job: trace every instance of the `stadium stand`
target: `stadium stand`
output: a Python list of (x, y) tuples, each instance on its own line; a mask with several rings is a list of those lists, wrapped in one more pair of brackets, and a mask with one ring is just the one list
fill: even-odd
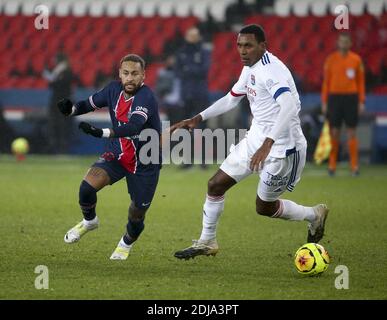
[[(173, 52), (179, 45), (185, 31), (192, 26), (198, 26), (212, 51), (211, 66), (209, 77), (209, 88), (214, 98), (227, 91), (236, 80), (242, 67), (238, 53), (235, 49), (236, 32), (241, 24), (230, 25), (226, 20), (226, 10), (237, 0), (93, 0), (0, 0), (0, 62), (2, 69), (0, 76), (0, 91), (7, 115), (16, 119), (21, 119), (22, 111), (32, 107), (35, 114), (38, 107), (44, 106), (47, 99), (47, 83), (42, 76), (43, 68), (52, 66), (52, 59), (58, 51), (63, 51), (70, 57), (72, 69), (77, 76), (75, 95), (81, 97), (94, 91), (101, 79), (115, 77), (117, 73), (117, 63), (121, 57), (129, 52), (134, 52), (144, 56), (147, 62), (147, 84), (153, 86), (165, 56)], [(328, 53), (334, 50), (338, 31), (334, 29), (335, 9), (338, 4), (347, 4), (350, 15), (349, 22), (355, 50), (362, 56), (367, 76), (367, 109), (380, 118), (387, 113), (387, 109), (379, 106), (385, 105), (387, 90), (387, 0), (259, 0), (259, 7), (256, 0), (244, 0), (249, 9), (248, 13), (240, 23), (258, 23), (263, 25), (268, 36), (268, 48), (290, 66), (302, 95), (303, 107), (314, 106), (318, 103), (321, 86), (323, 63)], [(35, 30), (34, 23), (37, 16), (36, 7), (40, 4), (46, 5), (50, 10), (49, 30)], [(385, 137), (386, 123), (379, 120), (378, 125), (383, 127), (376, 137)], [(29, 98), (24, 100), (27, 91)]]
[[(0, 88), (21, 87), (45, 88), (46, 84), (40, 75), (43, 69), (58, 50), (64, 50), (71, 58), (71, 62), (75, 73), (80, 75), (80, 86), (92, 87), (97, 73), (111, 74), (117, 59), (130, 50), (145, 56), (151, 65), (155, 64), (148, 72), (148, 82), (153, 85), (158, 66), (169, 46), (180, 38), (189, 27), (203, 23), (210, 14), (220, 26), (220, 31), (224, 22), (226, 7), (236, 0), (151, 0), (147, 1), (135, 0), (126, 1), (122, 0), (105, 1), (73, 0), (39, 1), (50, 9), (50, 30), (35, 31), (33, 22), (37, 1), (0, 0), (0, 31), (3, 36), (0, 41), (1, 60), (5, 70), (0, 77)], [(259, 23), (264, 26), (268, 35), (268, 47), (292, 67), (293, 71), (303, 84), (303, 90), (309, 92), (318, 91), (321, 85), (322, 65), (325, 56), (334, 49), (336, 37), (332, 22), (335, 18), (332, 14), (338, 4), (347, 3), (351, 16), (351, 31), (354, 35), (355, 51), (359, 52), (364, 59), (369, 78), (374, 78), (369, 82), (377, 87), (378, 92), (383, 91), (383, 72), (387, 67), (386, 47), (387, 43), (387, 2), (383, 0), (355, 0), (349, 1), (275, 0), (273, 7), (273, 15), (255, 14), (253, 8), (251, 15), (245, 18), (245, 23)], [(235, 32), (228, 30), (223, 27), (223, 31), (215, 34), (211, 37), (213, 50), (210, 77), (210, 89), (216, 91), (226, 91), (239, 74), (241, 68), (237, 54), (232, 48), (235, 42)], [(229, 68), (220, 68), (224, 60), (231, 61)], [(249, 0), (245, 2), (253, 7), (254, 1)]]

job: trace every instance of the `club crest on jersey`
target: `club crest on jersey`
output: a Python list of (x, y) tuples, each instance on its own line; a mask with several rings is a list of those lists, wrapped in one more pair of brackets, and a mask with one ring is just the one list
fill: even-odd
[(254, 85), (255, 85), (255, 75), (252, 74), (251, 77), (251, 84)]

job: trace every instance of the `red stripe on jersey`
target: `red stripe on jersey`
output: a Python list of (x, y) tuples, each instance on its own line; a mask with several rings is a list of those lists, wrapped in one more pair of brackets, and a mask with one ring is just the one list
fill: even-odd
[(236, 93), (231, 90), (230, 92), (232, 96), (237, 97), (244, 96), (247, 94), (240, 94)]
[(127, 138), (119, 138), (120, 143), (122, 152), (119, 157), (118, 160), (123, 167), (129, 172), (131, 173), (135, 173), (136, 172), (137, 162), (136, 153), (136, 149), (132, 140)]
[(115, 109), (115, 111), (116, 119), (121, 122), (126, 123), (129, 121), (129, 117), (130, 109), (132, 105), (133, 100), (134, 97), (129, 98), (131, 99), (125, 100), (123, 92), (122, 91), (119, 97), (117, 105)]
[[(125, 137), (118, 138), (119, 139), (122, 152), (118, 159), (120, 163), (128, 172), (135, 173), (136, 169), (137, 162), (136, 153), (136, 149), (134, 145), (132, 140)], [(125, 100), (123, 92), (121, 92), (118, 101), (115, 111), (116, 119), (122, 124), (128, 123), (129, 119), (129, 115), (133, 100), (134, 96), (127, 100)]]

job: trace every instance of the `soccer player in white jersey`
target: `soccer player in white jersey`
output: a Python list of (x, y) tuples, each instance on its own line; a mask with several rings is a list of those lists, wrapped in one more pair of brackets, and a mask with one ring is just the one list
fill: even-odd
[(300, 178), (305, 164), (307, 143), (301, 129), (299, 116), (300, 106), (299, 96), (292, 76), (287, 67), (275, 56), (267, 51), (264, 29), (257, 25), (249, 25), (242, 28), (238, 35), (237, 42), (237, 47), (244, 66), (239, 79), (228, 94), (194, 117), (177, 123), (170, 128), (170, 133), (180, 128), (193, 129), (201, 122), (224, 113), (237, 106), (239, 102), (246, 95), (248, 99), (253, 117), (251, 126), (245, 138), (233, 149), (215, 174), (208, 182), (208, 190), (203, 209), (203, 228), (199, 240), (195, 240), (192, 246), (175, 253), (175, 257), (182, 259), (193, 258), (198, 255), (215, 255), (219, 249), (216, 239), (216, 229), (219, 218), (224, 208), (225, 194), (227, 190), (251, 174), (258, 173), (260, 178), (257, 190), (256, 205), (256, 212), (261, 215), (288, 220), (308, 221), (308, 230), (307, 241), (316, 243), (320, 241), (323, 236), (325, 223), (329, 210), (325, 204), (319, 204), (313, 207), (306, 207), (289, 200), (279, 199), (286, 190), (293, 191)]

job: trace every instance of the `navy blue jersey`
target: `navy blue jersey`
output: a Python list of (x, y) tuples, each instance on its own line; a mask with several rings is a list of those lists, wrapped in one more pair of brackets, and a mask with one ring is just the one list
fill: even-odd
[(114, 154), (115, 157), (126, 170), (128, 173), (145, 174), (151, 174), (156, 170), (160, 169), (161, 165), (161, 149), (159, 149), (159, 164), (143, 164), (139, 158), (139, 153), (142, 147), (148, 141), (139, 141), (139, 133), (144, 129), (152, 129), (156, 130), (159, 137), (161, 132), (161, 124), (159, 115), (157, 102), (153, 92), (148, 86), (142, 85), (135, 94), (130, 99), (125, 99), (123, 87), (120, 81), (111, 81), (106, 87), (89, 97), (88, 100), (76, 104), (78, 114), (84, 113), (108, 106), (114, 132), (118, 138), (111, 138), (106, 151)]

